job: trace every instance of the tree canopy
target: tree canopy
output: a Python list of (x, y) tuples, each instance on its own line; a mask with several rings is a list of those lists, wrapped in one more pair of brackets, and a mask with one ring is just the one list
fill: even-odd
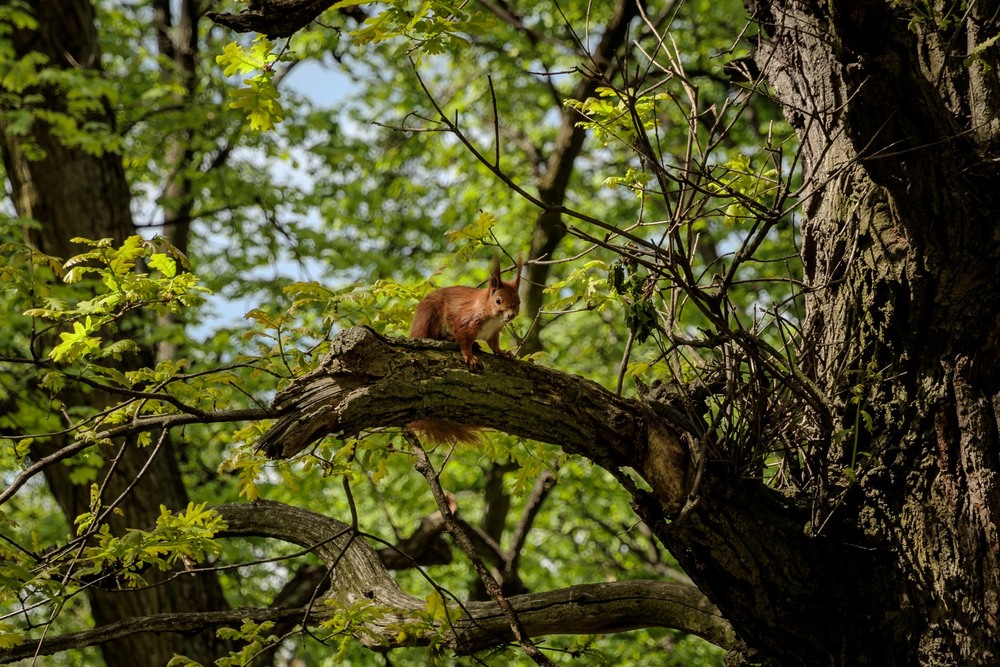
[[(6, 190), (0, 217), (0, 303), (7, 314), (0, 352), (0, 660), (69, 665), (460, 664), (639, 664), (986, 664), (999, 653), (997, 552), (1000, 287), (996, 284), (1000, 127), (996, 2), (876, 2), (864, 8), (772, 1), (450, 2), (267, 0), (261, 2), (11, 0), (0, 7), (0, 118)], [(492, 257), (507, 271), (525, 258), (521, 315), (500, 334), (515, 360), (480, 352), (481, 368), (470, 372), (453, 342), (406, 339), (416, 302), (440, 286), (483, 286)], [(484, 427), (474, 444), (424, 442), (407, 424), (431, 417)]]

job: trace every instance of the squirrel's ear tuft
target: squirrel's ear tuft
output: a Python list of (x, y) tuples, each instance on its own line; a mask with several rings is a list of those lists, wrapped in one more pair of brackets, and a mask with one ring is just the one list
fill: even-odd
[(492, 291), (498, 289), (501, 285), (501, 271), (499, 255), (494, 255), (491, 260), (490, 264), (489, 283), (489, 287)]
[(513, 283), (514, 290), (518, 290), (520, 285), (522, 268), (524, 263), (523, 257), (519, 257), (517, 261), (516, 270), (516, 277)]

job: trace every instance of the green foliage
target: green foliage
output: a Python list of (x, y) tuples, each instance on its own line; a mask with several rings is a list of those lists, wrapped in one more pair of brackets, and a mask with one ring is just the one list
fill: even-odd
[[(57, 362), (71, 363), (80, 359), (96, 361), (107, 358), (120, 359), (123, 353), (136, 351), (139, 347), (132, 339), (107, 340), (93, 334), (119, 323), (129, 312), (146, 308), (158, 314), (174, 313), (199, 304), (208, 290), (198, 285), (198, 278), (187, 272), (178, 274), (176, 257), (183, 259), (174, 247), (160, 238), (148, 243), (137, 236), (132, 236), (116, 249), (110, 239), (95, 241), (74, 237), (73, 242), (89, 245), (92, 249), (69, 259), (61, 268), (64, 282), (70, 284), (79, 282), (90, 276), (99, 278), (104, 291), (94, 298), (79, 302), (72, 307), (58, 300), (49, 300), (46, 307), (29, 308), (24, 315), (72, 325), (73, 331), (59, 334), (62, 341), (48, 352), (48, 356)], [(130, 386), (126, 377), (115, 369), (105, 369), (109, 379), (123, 386)], [(136, 269), (140, 258), (148, 258), (148, 265), (159, 272), (159, 277)]]
[[(78, 572), (83, 576), (112, 572), (121, 581), (130, 586), (138, 586), (146, 583), (141, 573), (144, 568), (152, 566), (162, 571), (172, 570), (178, 562), (195, 564), (220, 553), (220, 546), (213, 538), (218, 531), (225, 529), (226, 525), (217, 512), (201, 504), (190, 503), (185, 510), (175, 514), (162, 505), (154, 530), (148, 531), (133, 529), (120, 536), (113, 536), (107, 524), (101, 524), (96, 533), (97, 545), (83, 550), (84, 565)], [(92, 496), (92, 511), (77, 517), (78, 533), (83, 534), (92, 529), (100, 507), (96, 484)]]
[(11, 648), (18, 645), (24, 641), (24, 635), (21, 631), (15, 630), (12, 624), (5, 622), (0, 622), (0, 648)]
[(853, 378), (854, 382), (848, 389), (850, 411), (853, 412), (853, 422), (850, 427), (833, 432), (831, 440), (833, 445), (850, 449), (843, 472), (848, 481), (852, 483), (856, 480), (860, 458), (868, 459), (871, 453), (860, 449), (863, 443), (867, 443), (874, 426), (874, 418), (871, 405), (875, 393), (883, 381), (883, 375), (874, 362), (870, 362), (862, 369), (848, 372), (848, 376)]
[[(382, 619), (385, 615), (385, 611), (369, 600), (361, 599), (350, 605), (340, 607), (332, 618), (322, 623), (321, 627), (329, 631), (331, 635), (339, 637), (339, 647), (334, 657), (335, 661), (342, 660), (347, 654), (354, 639), (353, 632), (369, 621)], [(333, 605), (332, 600), (329, 604)]]
[[(267, 648), (279, 641), (279, 637), (269, 632), (276, 626), (273, 622), (267, 621), (256, 623), (250, 620), (245, 620), (239, 629), (231, 628), (220, 628), (217, 632), (217, 636), (223, 639), (231, 640), (243, 646), (237, 651), (231, 651), (229, 655), (218, 659), (213, 663), (218, 667), (244, 667), (254, 664), (255, 659)], [(201, 664), (185, 656), (175, 654), (165, 667), (201, 667)]]
[(569, 107), (576, 110), (587, 119), (578, 124), (593, 131), (594, 137), (606, 146), (613, 141), (629, 146), (634, 145), (640, 130), (655, 130), (660, 120), (661, 111), (657, 108), (670, 99), (670, 95), (662, 92), (646, 94), (638, 94), (634, 91), (621, 91), (604, 86), (596, 88), (597, 96), (581, 100), (568, 99), (564, 103)]
[[(51, 633), (87, 627), (80, 577), (85, 574), (138, 586), (146, 573), (208, 558), (228, 563), (278, 559), (218, 573), (232, 605), (267, 605), (308, 556), (282, 561), (294, 549), (256, 542), (220, 541), (210, 503), (266, 498), (308, 507), (344, 519), (355, 510), (361, 529), (393, 544), (436, 510), (398, 432), (387, 429), (346, 441), (327, 439), (296, 462), (269, 462), (251, 450), (269, 421), (215, 424), (204, 418), (169, 433), (194, 505), (163, 509), (156, 525), (113, 531), (108, 524), (119, 508), (104, 488), (110, 428), (157, 416), (196, 416), (268, 403), (276, 390), (314, 366), (336, 331), (362, 324), (388, 335), (406, 335), (416, 301), (437, 286), (480, 283), (496, 250), (512, 258), (527, 253), (538, 211), (495, 177), (435, 121), (433, 106), (414, 78), (415, 67), (431, 95), (511, 181), (533, 192), (559, 134), (559, 113), (573, 108), (589, 133), (564, 200), (610, 226), (599, 233), (566, 215), (564, 223), (596, 234), (603, 247), (570, 233), (557, 249), (540, 320), (545, 348), (534, 360), (614, 387), (619, 368), (654, 380), (697, 365), (665, 358), (671, 335), (696, 334), (714, 323), (679, 296), (678, 280), (623, 257), (628, 242), (660, 243), (674, 219), (661, 194), (680, 202), (691, 195), (634, 152), (650, 136), (676, 174), (709, 165), (701, 211), (687, 221), (698, 288), (710, 289), (762, 215), (780, 200), (786, 175), (760, 146), (773, 128), (772, 151), (790, 134), (770, 106), (754, 101), (753, 123), (738, 123), (717, 55), (731, 49), (739, 3), (688, 2), (679, 7), (674, 37), (700, 95), (693, 109), (676, 79), (658, 86), (602, 86), (592, 98), (572, 101), (581, 60), (569, 26), (586, 42), (612, 9), (602, 3), (521, 4), (527, 35), (471, 3), (432, 2), (365, 5), (372, 17), (344, 36), (326, 26), (344, 23), (336, 9), (361, 4), (346, 0), (287, 43), (229, 43), (231, 36), (200, 23), (201, 57), (189, 79), (175, 73), (171, 59), (151, 51), (155, 43), (149, 3), (98, 3), (105, 74), (54, 69), (38, 54), (14, 60), (0, 74), (0, 120), (9, 134), (26, 138), (39, 123), (54, 129), (65, 144), (120, 155), (135, 196), (136, 222), (152, 227), (168, 213), (188, 213), (192, 222), (183, 254), (163, 239), (84, 240), (82, 253), (63, 261), (22, 243), (21, 226), (38, 229), (31, 220), (5, 221), (0, 229), (0, 306), (13, 315), (0, 354), (16, 362), (0, 362), (0, 468), (23, 471), (31, 451), (63, 431), (89, 446), (65, 461), (73, 482), (94, 490), (85, 512), (63, 523), (44, 520), (61, 514), (43, 488), (28, 486), (12, 506), (10, 538), (38, 553), (77, 544), (74, 532), (92, 540), (64, 586), (59, 563), (0, 547), (0, 607), (13, 611), (23, 599), (47, 613), (62, 605)], [(502, 540), (508, 540), (541, 474), (552, 473), (559, 479), (528, 537), (519, 573), (530, 590), (543, 590), (578, 582), (668, 576), (673, 560), (635, 521), (627, 495), (607, 473), (547, 445), (489, 432), (478, 445), (430, 453), (463, 518), (474, 525), (486, 512), (485, 475), (494, 464), (514, 463), (502, 482), (511, 504)], [(719, 656), (658, 630), (619, 636), (549, 639), (556, 661), (648, 665), (671, 650), (676, 664), (720, 664)], [(758, 241), (759, 264), (743, 264), (730, 291), (731, 321), (789, 297), (788, 284), (766, 282), (787, 267), (774, 262), (791, 253), (794, 223), (786, 216)], [(461, 600), (472, 587), (468, 564), (459, 556), (450, 564), (396, 574), (402, 586), (427, 600), (427, 609), (397, 629), (400, 644), (435, 630), (453, 595)], [(368, 665), (372, 657), (349, 633), (385, 611), (361, 601), (320, 628), (333, 648), (309, 640), (298, 647), (304, 661)], [(327, 109), (289, 87), (298, 72), (329, 59), (352, 82)], [(221, 632), (241, 645), (217, 664), (244, 664), (273, 640), (271, 625), (250, 623)], [(0, 7), (0, 56), (11, 56), (10, 31), (33, 27), (27, 3)], [(461, 664), (435, 644), (392, 651), (393, 665)], [(66, 110), (39, 109), (32, 89), (44, 81), (75, 93)], [(716, 124), (736, 128), (720, 142), (703, 120), (690, 138), (689, 118), (708, 119), (712, 108), (725, 109)], [(115, 108), (118, 130), (86, 123), (99, 104)], [(690, 143), (713, 148), (705, 165), (680, 165)], [(519, 652), (498, 650), (482, 656), (489, 664), (527, 664)], [(245, 318), (237, 326), (219, 322), (210, 310), (234, 305)], [(13, 620), (0, 628), (0, 645), (32, 634)], [(149, 452), (162, 435), (152, 428), (129, 441)], [(153, 362), (150, 348), (165, 341), (177, 344), (175, 355)], [(522, 315), (510, 328), (520, 338), (531, 324)], [(184, 182), (187, 193), (168, 193), (166, 185)]]
[(977, 44), (970, 52), (964, 62), (965, 66), (968, 67), (975, 63), (982, 67), (984, 72), (990, 72), (994, 69), (994, 65), (984, 57), (988, 50), (995, 47), (1000, 41), (1000, 32), (997, 33)]
[[(384, 4), (379, 14), (366, 20), (364, 25), (349, 33), (355, 45), (364, 46), (399, 40), (403, 42), (402, 55), (414, 58), (416, 63), (420, 63), (424, 57), (459, 52), (469, 45), (462, 32), (484, 33), (496, 24), (487, 15), (468, 5), (454, 3), (447, 0), (425, 0), (415, 9), (410, 2), (398, 0)], [(245, 110), (252, 130), (268, 131), (283, 120), (284, 112), (278, 101), (280, 94), (272, 82), (275, 62), (289, 60), (294, 56), (284, 53), (274, 54), (275, 45), (259, 35), (249, 49), (235, 42), (228, 43), (216, 60), (224, 69), (224, 76), (244, 75), (257, 72), (254, 76), (244, 80), (245, 88), (233, 90), (230, 108)], [(331, 6), (330, 11), (367, 4), (364, 0), (343, 0)]]
[(279, 55), (273, 53), (274, 44), (259, 35), (251, 48), (247, 49), (235, 42), (226, 45), (222, 54), (217, 57), (217, 62), (225, 67), (223, 71), (224, 76), (244, 75), (254, 72), (259, 73), (243, 81), (247, 87), (232, 90), (230, 108), (242, 110), (247, 114), (251, 130), (262, 131), (270, 130), (283, 119), (284, 111), (278, 101), (280, 95), (273, 82), (274, 64), (281, 59)]
[(628, 267), (622, 262), (618, 262), (611, 268), (611, 279), (615, 292), (621, 297), (625, 307), (624, 319), (626, 325), (639, 343), (643, 342), (659, 327), (659, 320), (654, 306), (651, 300), (652, 292), (655, 282), (647, 276), (643, 276), (635, 265)]
[(724, 222), (731, 224), (747, 223), (773, 209), (774, 199), (780, 192), (781, 183), (777, 168), (762, 166), (756, 170), (752, 167), (751, 158), (745, 155), (738, 155), (733, 159), (727, 162), (720, 168), (714, 182), (709, 184), (709, 190), (727, 202), (724, 208)]
[[(121, 152), (124, 146), (121, 136), (112, 128), (95, 120), (94, 116), (103, 110), (106, 104), (120, 103), (117, 85), (88, 68), (68, 68), (51, 67), (46, 56), (32, 51), (22, 58), (16, 58), (11, 37), (15, 31), (34, 31), (40, 27), (30, 4), (20, 0), (13, 0), (0, 7), (0, 59), (5, 63), (0, 75), (0, 119), (6, 132), (21, 139), (21, 148), (29, 159), (39, 160), (45, 157), (45, 152), (31, 137), (32, 127), (43, 124), (64, 146), (81, 149), (95, 156)], [(58, 109), (44, 108), (38, 90), (44, 87), (66, 92), (64, 106)]]

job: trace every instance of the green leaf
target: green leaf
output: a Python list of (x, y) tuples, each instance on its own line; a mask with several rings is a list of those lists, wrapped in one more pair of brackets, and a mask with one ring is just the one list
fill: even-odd
[(427, 611), (429, 616), (436, 621), (446, 621), (448, 614), (447, 606), (443, 597), (436, 589), (427, 596)]
[(13, 625), (6, 622), (0, 622), (0, 648), (5, 649), (12, 648), (22, 643), (25, 639), (23, 631), (15, 630)]
[(639, 300), (626, 307), (625, 314), (625, 322), (628, 327), (633, 333), (637, 341), (641, 343), (645, 341), (657, 328), (658, 324), (658, 317), (655, 308), (651, 302), (647, 300)]
[(134, 235), (127, 238), (122, 245), (111, 253), (110, 259), (106, 264), (115, 277), (123, 277), (134, 269), (136, 260), (144, 255), (146, 250), (145, 244), (142, 238), (137, 235)]
[(271, 53), (272, 43), (264, 38), (255, 42), (251, 48), (247, 49), (235, 42), (228, 43), (223, 49), (223, 53), (215, 58), (217, 63), (224, 66), (223, 74), (228, 77), (238, 75), (245, 75), (265, 68), (278, 58)]
[(463, 228), (446, 232), (448, 239), (454, 243), (465, 241), (483, 241), (490, 233), (493, 228), (497, 223), (496, 217), (491, 213), (481, 210), (479, 216), (471, 223)]
[(990, 65), (982, 58), (982, 54), (997, 43), (1000, 38), (1000, 31), (997, 34), (981, 42), (971, 51), (964, 61), (964, 65), (968, 67), (974, 62), (978, 61), (983, 64), (984, 69), (988, 72), (991, 68)]
[(230, 108), (246, 111), (251, 130), (265, 132), (272, 129), (283, 120), (284, 112), (278, 101), (279, 93), (270, 82), (260, 79), (247, 79), (248, 87), (231, 91)]
[(58, 334), (63, 342), (55, 346), (49, 353), (49, 357), (57, 362), (71, 363), (77, 359), (90, 353), (99, 348), (101, 340), (97, 337), (89, 335), (95, 330), (91, 317), (87, 316), (86, 320), (82, 323), (78, 321), (73, 323), (73, 333), (65, 332)]
[[(133, 340), (129, 339), (121, 339), (111, 343), (100, 350), (95, 356), (102, 359), (108, 358), (112, 358), (116, 360), (121, 360), (123, 355), (127, 353), (139, 353), (141, 350), (140, 346)], [(116, 382), (122, 386), (128, 386), (124, 375), (116, 369), (105, 369), (108, 374), (115, 373), (114, 378)]]
[(176, 276), (177, 272), (177, 265), (175, 260), (169, 256), (163, 253), (155, 253), (148, 260), (149, 266), (161, 272), (166, 278), (172, 278)]

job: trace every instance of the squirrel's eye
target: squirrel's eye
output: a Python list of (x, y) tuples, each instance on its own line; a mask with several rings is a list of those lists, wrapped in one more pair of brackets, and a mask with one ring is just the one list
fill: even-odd
[(500, 305), (502, 300), (500, 299), (502, 298), (498, 297), (496, 299), (496, 304), (499, 305)]

